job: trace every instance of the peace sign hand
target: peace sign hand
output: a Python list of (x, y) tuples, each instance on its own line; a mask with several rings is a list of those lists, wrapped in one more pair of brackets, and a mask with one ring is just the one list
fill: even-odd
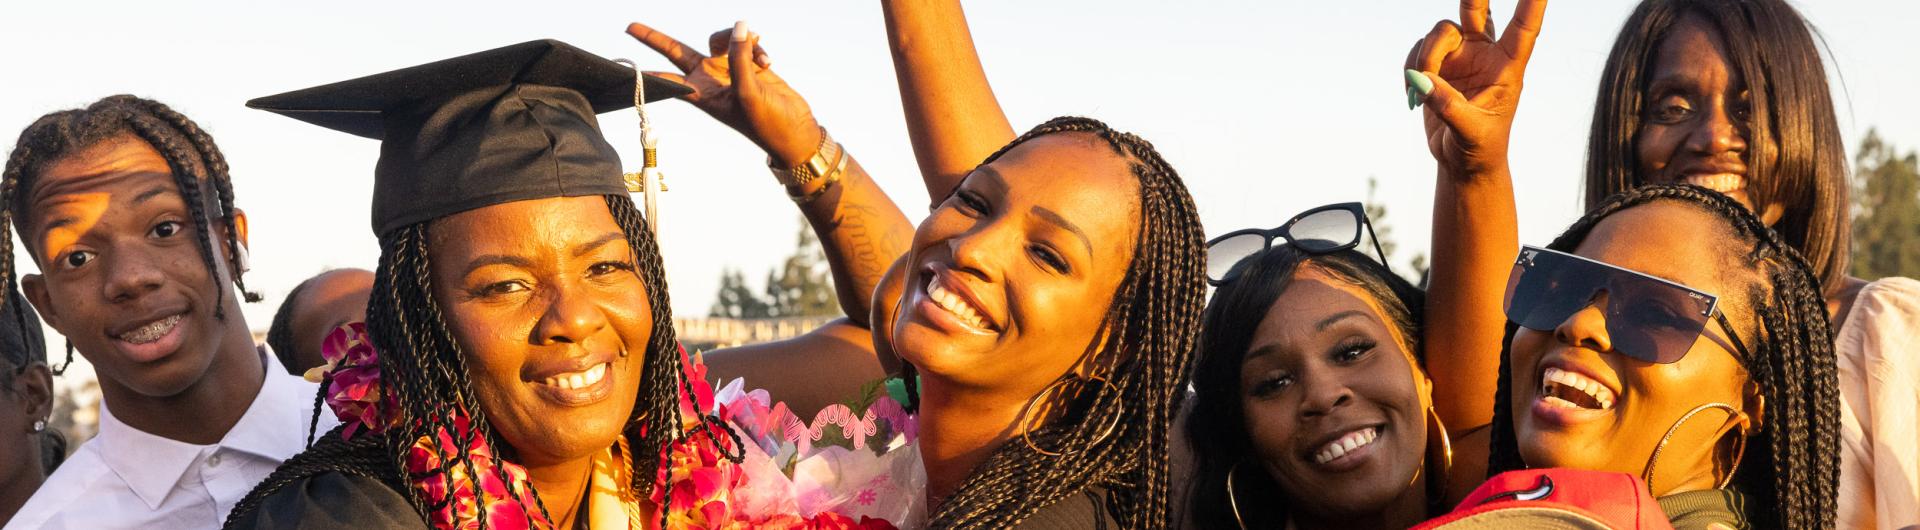
[(733, 28), (720, 30), (709, 36), (709, 57), (665, 34), (639, 23), (629, 24), (627, 33), (671, 61), (684, 75), (661, 72), (647, 73), (690, 86), (694, 90), (681, 98), (747, 137), (771, 156), (783, 167), (795, 166), (813, 156), (821, 141), (820, 130), (804, 99), (771, 70), (767, 54), (759, 45), (759, 36), (747, 30), (743, 21)]
[(1505, 169), (1509, 139), (1522, 88), (1525, 69), (1542, 26), (1547, 0), (1520, 0), (1505, 34), (1496, 38), (1490, 19), (1488, 0), (1460, 0), (1460, 23), (1443, 19), (1410, 50), (1406, 63), (1410, 103), (1425, 103), (1424, 120), (1430, 151), (1444, 168), (1462, 177)]

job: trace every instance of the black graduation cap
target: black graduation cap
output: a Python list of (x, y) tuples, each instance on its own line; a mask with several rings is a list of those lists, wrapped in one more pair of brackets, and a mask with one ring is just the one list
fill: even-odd
[[(376, 236), (408, 225), (490, 205), (530, 199), (628, 193), (618, 156), (600, 132), (595, 114), (633, 107), (635, 70), (556, 40), (539, 40), (249, 101), (246, 105), (351, 134), (381, 140), (381, 155), (375, 170), (373, 225)], [(691, 92), (683, 85), (648, 75), (644, 87), (648, 102)]]

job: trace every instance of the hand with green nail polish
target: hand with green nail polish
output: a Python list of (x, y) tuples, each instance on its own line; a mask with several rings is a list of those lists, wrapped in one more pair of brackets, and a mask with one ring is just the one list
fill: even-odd
[(1495, 36), (1489, 21), (1488, 0), (1463, 0), (1459, 22), (1444, 19), (1412, 47), (1406, 61), (1404, 74), (1410, 108), (1425, 106), (1424, 121), (1430, 150), (1442, 167), (1458, 179), (1506, 169), (1508, 143), (1521, 92), (1525, 70), (1544, 18), (1547, 0), (1521, 0), (1503, 35)]

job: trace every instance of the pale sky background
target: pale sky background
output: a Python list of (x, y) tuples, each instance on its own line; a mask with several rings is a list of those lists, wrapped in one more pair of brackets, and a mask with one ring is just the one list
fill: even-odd
[[(374, 267), (378, 252), (370, 229), (369, 196), (377, 143), (242, 106), (249, 99), (540, 38), (557, 38), (608, 57), (629, 57), (651, 70), (672, 66), (622, 33), (627, 21), (642, 21), (702, 48), (708, 34), (744, 18), (761, 34), (776, 70), (808, 98), (815, 114), (917, 222), (927, 202), (906, 136), (879, 7), (871, 1), (597, 2), (182, 2), (10, 1), (0, 9), (0, 127), (9, 141), (37, 116), (124, 92), (166, 101), (210, 131), (231, 162), (238, 203), (251, 218), (253, 272), (246, 278), (268, 301), (246, 307), (248, 323), (264, 330), (284, 294), (304, 278), (330, 267)], [(1376, 177), (1399, 250), (1397, 267), (1428, 246), (1433, 170), (1417, 113), (1406, 109), (1400, 69), (1409, 46), (1440, 19), (1457, 17), (1456, 1), (1051, 1), (979, 1), (968, 5), (971, 25), (990, 78), (1017, 131), (1066, 113), (1095, 117), (1152, 140), (1186, 180), (1210, 235), (1252, 226), (1271, 227), (1309, 206), (1365, 199), (1367, 177)], [(676, 315), (699, 316), (709, 310), (722, 267), (741, 267), (755, 283), (793, 248), (799, 217), (763, 165), (764, 155), (737, 134), (681, 102), (662, 102), (649, 108), (662, 135), (661, 163), (673, 191), (663, 195), (663, 242)], [(1601, 64), (1632, 2), (1562, 0), (1552, 4), (1532, 63), (1512, 146), (1523, 241), (1544, 242), (1577, 217), (1584, 145)], [(1796, 3), (1827, 38), (1841, 127), (1850, 152), (1870, 126), (1903, 150), (1920, 143), (1920, 1), (1826, 1)], [(639, 151), (631, 112), (602, 115), (602, 128), (635, 169)], [(1503, 29), (1515, 2), (1494, 0), (1494, 18)], [(82, 360), (65, 380), (69, 385), (92, 375)], [(57, 335), (49, 333), (54, 363), (63, 352)]]

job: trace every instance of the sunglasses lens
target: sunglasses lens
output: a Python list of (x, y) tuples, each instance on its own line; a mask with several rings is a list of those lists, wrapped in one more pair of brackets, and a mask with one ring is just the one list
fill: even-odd
[(1658, 363), (1673, 363), (1684, 357), (1705, 328), (1710, 302), (1690, 291), (1621, 271), (1609, 287), (1608, 331), (1615, 351), (1645, 362)]
[(1289, 226), (1287, 231), (1294, 244), (1307, 251), (1318, 253), (1328, 252), (1357, 244), (1360, 225), (1360, 220), (1352, 211), (1343, 209), (1332, 209), (1318, 212), (1299, 219)]
[(1531, 258), (1517, 263), (1508, 283), (1505, 307), (1507, 318), (1521, 326), (1538, 331), (1554, 331), (1577, 313), (1604, 300), (1606, 330), (1612, 352), (1649, 363), (1673, 363), (1684, 357), (1701, 334), (1713, 304), (1713, 297), (1626, 269), (1580, 259), (1556, 252), (1529, 248), (1522, 253), (1532, 252)]
[(1516, 264), (1514, 273), (1510, 275), (1505, 313), (1512, 322), (1536, 331), (1552, 331), (1574, 314), (1590, 305), (1599, 286), (1598, 279), (1582, 266), (1590, 264), (1547, 251), (1534, 253), (1529, 263)]
[(1266, 236), (1256, 233), (1244, 233), (1217, 240), (1209, 244), (1207, 252), (1207, 274), (1209, 279), (1215, 282), (1225, 281), (1229, 272), (1244, 259), (1266, 248)]

